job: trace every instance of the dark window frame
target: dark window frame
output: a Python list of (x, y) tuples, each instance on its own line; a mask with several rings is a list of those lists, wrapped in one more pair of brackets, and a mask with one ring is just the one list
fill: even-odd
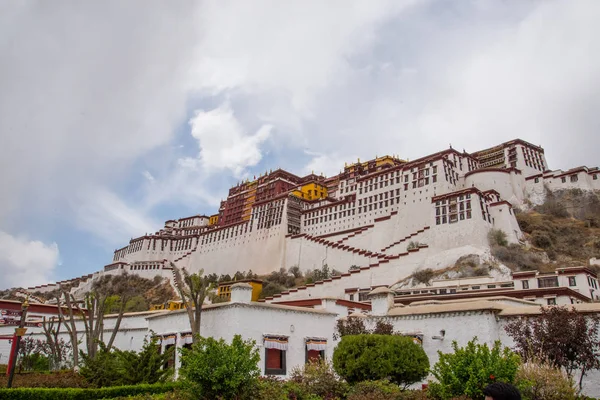
[[(287, 350), (282, 350), (265, 348), (264, 367), (265, 375), (287, 375), (287, 367), (286, 363), (287, 355)], [(280, 360), (281, 364), (281, 368), (267, 368), (268, 362), (268, 358), (269, 350), (274, 350), (279, 351)]]

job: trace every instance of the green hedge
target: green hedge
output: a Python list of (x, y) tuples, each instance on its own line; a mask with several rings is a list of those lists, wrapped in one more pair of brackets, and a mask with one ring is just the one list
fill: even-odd
[(0, 399), (5, 400), (89, 400), (108, 399), (126, 396), (131, 396), (141, 394), (158, 394), (172, 391), (180, 385), (173, 383), (162, 383), (160, 384), (142, 384), (130, 386), (122, 386), (86, 389), (82, 388), (16, 388), (8, 389), (4, 388), (0, 389)]

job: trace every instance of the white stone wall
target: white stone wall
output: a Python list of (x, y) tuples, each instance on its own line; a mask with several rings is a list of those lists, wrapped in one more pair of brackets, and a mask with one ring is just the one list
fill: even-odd
[[(498, 324), (494, 313), (487, 311), (472, 312), (444, 313), (437, 314), (395, 317), (383, 317), (394, 326), (394, 330), (406, 334), (418, 333), (423, 335), (423, 348), (429, 359), (431, 368), (438, 361), (439, 357), (437, 352), (441, 351), (445, 353), (453, 352), (451, 345), (456, 340), (459, 346), (464, 346), (477, 335), (480, 343), (487, 343), (491, 345), (494, 341), (499, 339)], [(446, 331), (443, 340), (433, 338), (441, 335), (442, 330)]]
[(525, 182), (524, 175), (511, 170), (503, 171), (502, 172), (493, 170), (489, 171), (485, 170), (480, 170), (473, 173), (466, 177), (464, 182), (465, 188), (476, 187), (482, 191), (495, 190), (499, 193), (502, 199), (508, 201), (513, 205), (518, 206), (522, 204), (525, 196), (524, 192)]
[[(291, 307), (286, 310), (284, 306), (278, 309), (242, 304), (232, 304), (225, 307), (217, 307), (203, 311), (201, 331), (201, 335), (224, 339), (229, 343), (235, 334), (241, 334), (244, 339), (253, 339), (259, 347), (261, 359), (259, 366), (264, 374), (265, 352), (263, 344), (263, 335), (280, 335), (289, 337), (288, 349), (286, 357), (287, 378), (294, 366), (305, 365), (305, 341), (307, 337), (322, 337), (327, 339), (328, 346), (325, 355), (330, 360), (334, 348), (333, 335), (337, 315), (333, 313), (316, 313), (309, 310), (299, 310)], [(158, 334), (162, 334), (189, 331), (189, 325), (186, 312), (171, 313), (164, 317), (149, 319), (149, 329)]]

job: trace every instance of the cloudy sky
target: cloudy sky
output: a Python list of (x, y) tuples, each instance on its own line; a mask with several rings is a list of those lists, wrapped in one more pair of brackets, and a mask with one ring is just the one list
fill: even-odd
[(519, 137), (544, 147), (551, 169), (599, 164), (600, 133), (600, 0), (519, 0), (261, 1), (82, 1), (0, 1), (0, 288), (65, 279), (96, 271), (111, 262), (113, 250), (126, 244), (130, 238), (160, 229), (164, 220), (199, 213), (213, 213), (230, 184), (280, 166), (299, 174), (309, 172), (336, 174), (345, 162), (389, 153), (412, 159), (450, 146), (471, 151)]

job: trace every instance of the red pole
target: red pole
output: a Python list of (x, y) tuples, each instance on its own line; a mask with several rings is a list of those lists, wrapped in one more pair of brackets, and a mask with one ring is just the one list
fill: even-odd
[(14, 333), (12, 338), (11, 349), (7, 368), (6, 372), (6, 376), (9, 376), (12, 364), (12, 361), (15, 356), (17, 338), (16, 333)]

